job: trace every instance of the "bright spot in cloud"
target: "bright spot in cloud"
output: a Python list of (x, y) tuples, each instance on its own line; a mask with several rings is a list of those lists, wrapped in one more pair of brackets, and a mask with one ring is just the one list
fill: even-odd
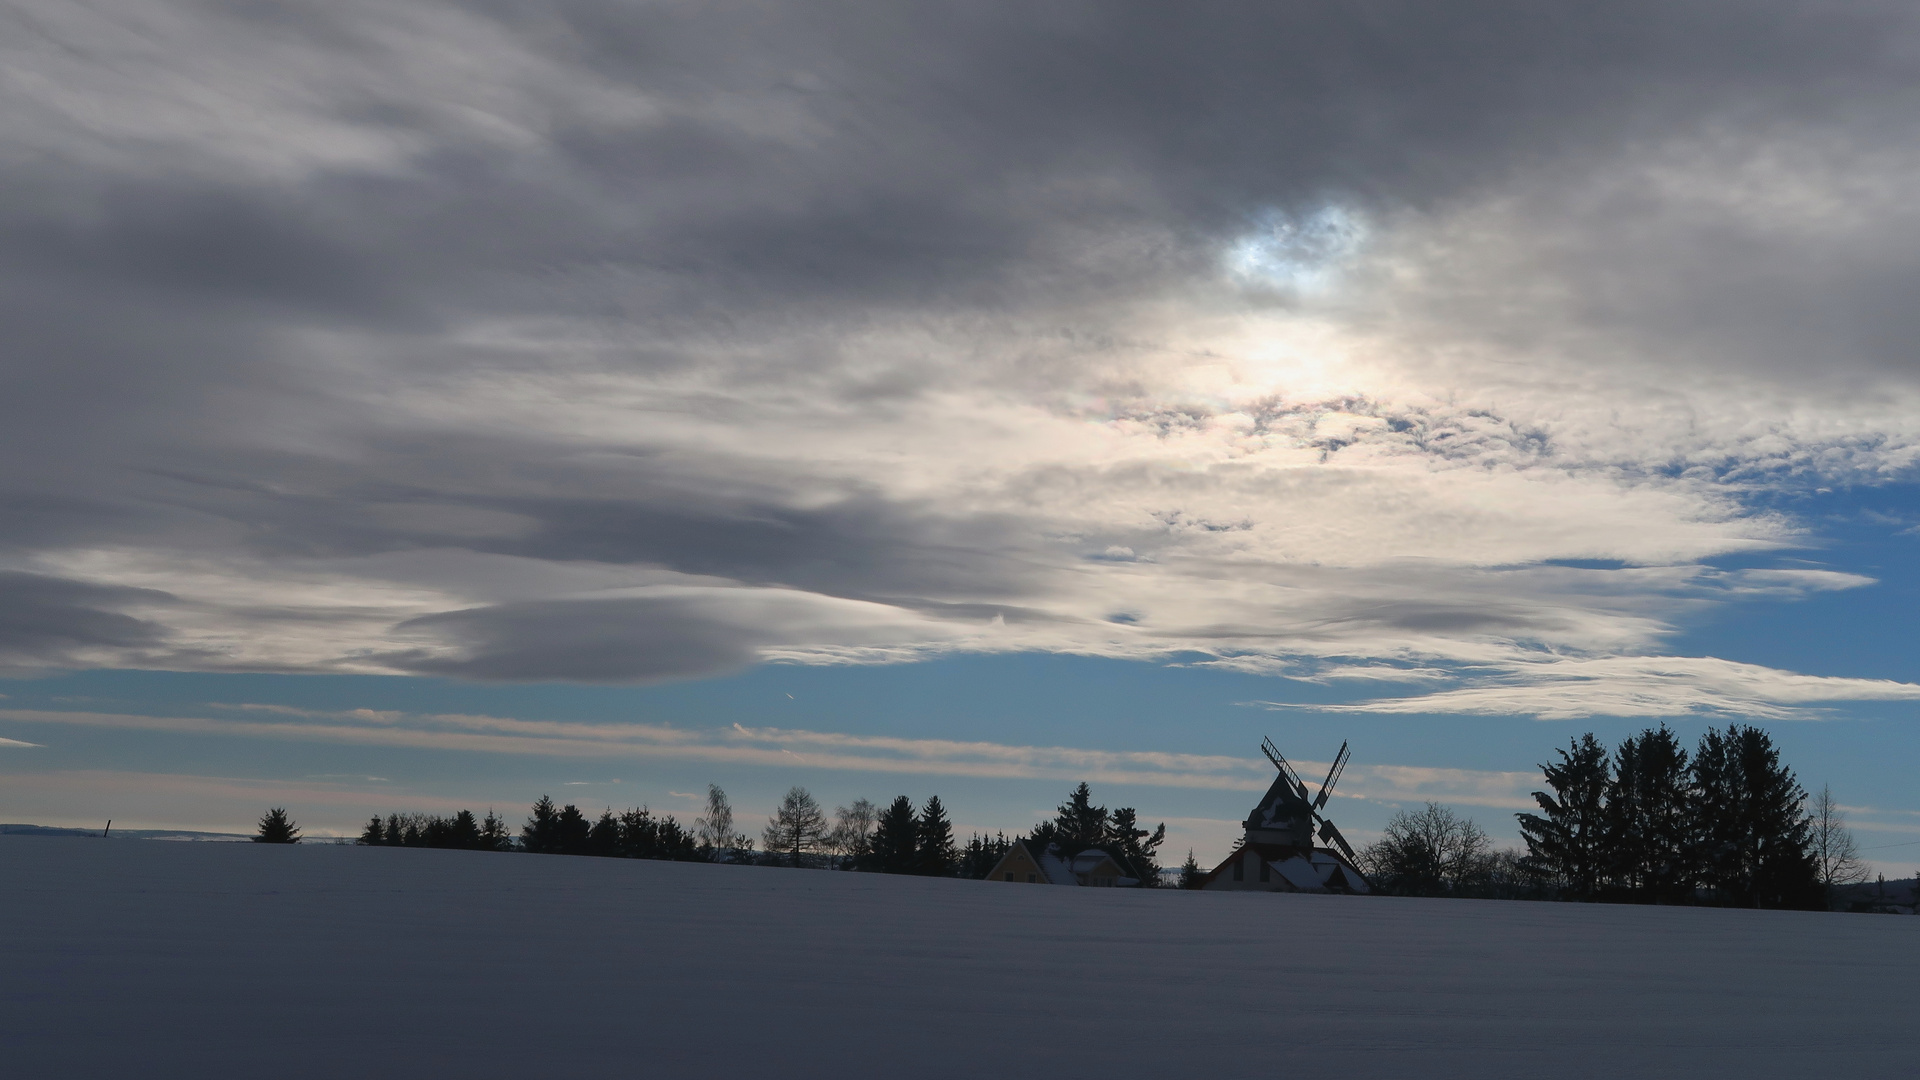
[(1255, 229), (1228, 248), (1225, 265), (1233, 276), (1247, 284), (1305, 292), (1317, 291), (1331, 286), (1341, 266), (1356, 253), (1367, 237), (1367, 226), (1358, 214), (1333, 204), (1302, 217), (1274, 209), (1262, 214)]

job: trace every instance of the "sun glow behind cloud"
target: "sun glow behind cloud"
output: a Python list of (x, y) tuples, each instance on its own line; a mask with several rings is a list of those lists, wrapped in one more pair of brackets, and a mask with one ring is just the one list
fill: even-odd
[[(1646, 115), (1587, 90), (1526, 108), (1409, 85), (1335, 22), (1265, 36), (1305, 52), (1238, 68), (1227, 96), (1203, 78), (1151, 102), (1205, 101), (1198, 115), (1273, 138), (1185, 142), (1195, 115), (1105, 111), (1138, 58), (1084, 72), (1060, 56), (1029, 84), (993, 12), (970, 32), (901, 27), (1016, 83), (967, 96), (855, 38), (797, 32), (746, 42), (625, 12), (637, 25), (550, 36), (443, 3), (336, 6), (352, 33), (313, 34), (138, 2), (104, 15), (50, 4), (1, 45), (21, 103), (1, 123), (13, 172), (12, 245), (21, 342), (42, 342), (1, 429), (14, 440), (0, 590), (44, 631), (0, 644), (0, 664), (442, 674), (508, 680), (647, 681), (713, 675), (761, 662), (890, 664), (957, 652), (1047, 651), (1228, 666), (1331, 682), (1355, 672), (1417, 673), (1431, 694), (1366, 703), (1382, 711), (1804, 715), (1818, 701), (1904, 699), (1911, 687), (1684, 663), (1661, 654), (1681, 623), (1709, 609), (1869, 586), (1869, 574), (1720, 570), (1712, 562), (1818, 539), (1760, 495), (1910, 475), (1920, 443), (1904, 306), (1880, 298), (1907, 270), (1920, 220), (1902, 196), (1911, 156), (1888, 151), (1919, 109), (1700, 130), (1701, 112)], [(669, 41), (680, 75), (570, 51), (603, 34)], [(1659, 54), (1623, 64), (1619, 101), (1700, 83)], [(1170, 31), (1229, 46), (1242, 30), (1197, 17), (1120, 42), (1150, 59)], [(1552, 107), (1584, 138), (1538, 141), (1531, 109)], [(1264, 80), (1326, 61), (1337, 93)], [(933, 138), (918, 120), (964, 101), (980, 115)], [(1042, 138), (1022, 125), (1052, 115), (1074, 119)]]

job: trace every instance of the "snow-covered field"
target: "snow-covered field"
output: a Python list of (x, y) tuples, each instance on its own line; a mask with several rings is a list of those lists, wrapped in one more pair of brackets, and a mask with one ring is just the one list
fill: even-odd
[(1493, 902), (1089, 890), (772, 869), (402, 849), (0, 837), (0, 1073), (12, 1077), (948, 1077), (1145, 1075), (1371, 1077), (1821, 1077), (1883, 1069), (1900, 1076), (1920, 1062), (1920, 918)]

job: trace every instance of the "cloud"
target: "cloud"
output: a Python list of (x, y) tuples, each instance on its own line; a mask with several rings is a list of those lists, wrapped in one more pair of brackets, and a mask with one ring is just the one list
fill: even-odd
[[(168, 717), (58, 710), (0, 710), (0, 719), (28, 723), (256, 737), (374, 746), (394, 746), (591, 760), (626, 758), (708, 762), (892, 774), (1086, 782), (1259, 793), (1272, 783), (1272, 767), (1265, 759), (1158, 752), (1129, 752), (969, 741), (861, 735), (795, 729), (734, 727), (708, 732), (640, 724), (556, 722), (462, 715), (377, 713), (370, 710), (304, 713), (298, 720), (268, 722), (202, 717)], [(1529, 774), (1360, 763), (1347, 771), (1334, 797), (1396, 802), (1441, 799), (1457, 803), (1506, 807), (1523, 805)], [(1329, 762), (1295, 761), (1305, 774), (1328, 768)]]
[(1296, 706), (1262, 702), (1272, 708), (1304, 708), (1318, 711), (1411, 714), (1531, 715), (1543, 720), (1576, 719), (1597, 716), (1652, 717), (1689, 715), (1786, 720), (1818, 718), (1822, 711), (1813, 705), (1853, 701), (1920, 701), (1920, 685), (1889, 680), (1808, 676), (1709, 657), (1632, 657), (1550, 658), (1507, 663), (1481, 675), (1476, 685), (1416, 695), (1343, 704)]
[(120, 607), (163, 604), (173, 598), (156, 591), (102, 585), (24, 573), (0, 571), (0, 670), (79, 663), (134, 651), (151, 651), (168, 636), (163, 625), (125, 613)]
[(234, 11), (180, 0), (25, 1), (0, 18), (10, 108), (0, 120), (0, 315), (9, 327), (9, 394), (0, 400), (0, 565), (24, 615), (0, 626), (0, 662), (618, 681), (706, 676), (761, 662), (902, 662), (955, 651), (1044, 651), (1215, 664), (1310, 679), (1390, 678), (1442, 687), (1422, 699), (1454, 710), (1801, 710), (1802, 676), (1767, 672), (1733, 687), (1718, 669), (1660, 660), (1664, 642), (1707, 610), (1869, 584), (1842, 567), (1796, 564), (1723, 572), (1710, 560), (1817, 545), (1818, 525), (1777, 510), (1777, 494), (1911, 478), (1920, 445), (1912, 304), (1920, 220), (1906, 195), (1920, 110), (1906, 52), (1917, 18), (1896, 4), (1811, 13), (1795, 5), (1388, 4), (1163, 12), (1131, 5), (754, 6), (754, 14), (570, 0), (495, 11), (425, 0)]

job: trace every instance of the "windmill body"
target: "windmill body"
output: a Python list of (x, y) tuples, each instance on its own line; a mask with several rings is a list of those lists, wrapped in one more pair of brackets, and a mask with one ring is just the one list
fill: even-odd
[(1348, 748), (1344, 743), (1317, 791), (1310, 792), (1288, 761), (1269, 740), (1263, 740), (1262, 749), (1279, 774), (1243, 823), (1244, 835), (1228, 858), (1202, 878), (1201, 889), (1360, 893), (1369, 891), (1367, 881), (1354, 864), (1354, 853), (1332, 822), (1321, 813), (1348, 761)]

